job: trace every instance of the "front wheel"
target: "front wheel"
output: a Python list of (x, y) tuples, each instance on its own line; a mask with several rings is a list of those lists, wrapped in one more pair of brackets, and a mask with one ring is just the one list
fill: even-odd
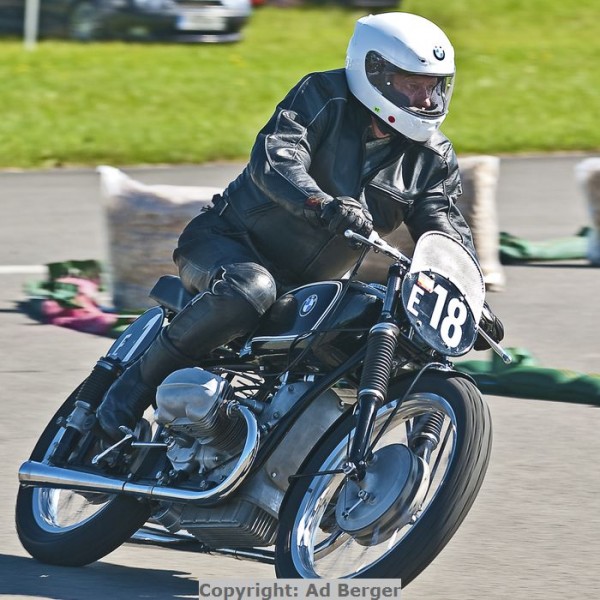
[[(150, 505), (130, 497), (39, 487), (21, 487), (18, 493), (16, 507), (16, 527), (19, 538), (24, 548), (35, 558), (41, 562), (64, 566), (82, 566), (98, 560), (115, 549), (128, 539), (143, 525), (150, 515)], [(43, 432), (31, 456), (31, 460), (45, 462), (66, 430), (58, 424), (61, 417), (66, 418), (73, 410), (76, 397), (75, 391), (61, 407)]]
[[(404, 587), (427, 567), (453, 536), (473, 503), (481, 486), (490, 457), (492, 438), (490, 411), (473, 383), (459, 376), (430, 373), (422, 376), (407, 397), (397, 406), (409, 388), (409, 382), (400, 381), (389, 387), (388, 403), (377, 412), (374, 436), (378, 439), (364, 477), (358, 484), (342, 472), (355, 431), (354, 417), (349, 415), (315, 445), (316, 449), (300, 471), (309, 474), (293, 480), (282, 505), (275, 560), (276, 575), (283, 578), (400, 578)], [(422, 442), (432, 430), (439, 443), (434, 449), (423, 450)]]

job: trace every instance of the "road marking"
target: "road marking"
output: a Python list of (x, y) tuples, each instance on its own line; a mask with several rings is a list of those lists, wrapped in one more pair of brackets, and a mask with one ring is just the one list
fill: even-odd
[(25, 274), (41, 274), (47, 272), (47, 265), (0, 265), (0, 275)]

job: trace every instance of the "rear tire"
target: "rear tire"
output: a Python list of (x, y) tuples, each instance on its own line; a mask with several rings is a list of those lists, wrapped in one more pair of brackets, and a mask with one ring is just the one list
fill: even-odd
[[(442, 439), (447, 432), (448, 443), (439, 445), (436, 453), (442, 454), (438, 469), (433, 470), (427, 493), (418, 510), (412, 510), (413, 522), (408, 522), (400, 507), (392, 512), (392, 534), (382, 533), (382, 529), (373, 528), (373, 540), (358, 539), (340, 529), (333, 510), (344, 490), (345, 480), (343, 475), (308, 476), (295, 479), (288, 490), (281, 509), (274, 567), (279, 578), (401, 578), (403, 588), (428, 566), (452, 537), (466, 516), (480, 489), (489, 462), (492, 440), (491, 420), (489, 410), (475, 385), (463, 377), (430, 372), (422, 376), (412, 392), (403, 402), (386, 435), (377, 447), (397, 448), (408, 443), (415, 417), (424, 414), (444, 414), (445, 422)], [(315, 446), (315, 450), (299, 472), (312, 473), (341, 467), (345, 460), (349, 434), (353, 435), (355, 422), (349, 414), (335, 429), (329, 431)], [(391, 385), (388, 395), (388, 403), (404, 397), (409, 384), (404, 380)], [(379, 410), (376, 427), (380, 427), (393, 404), (388, 404)], [(434, 465), (437, 457), (435, 452), (429, 466)], [(380, 491), (382, 495), (394, 487)]]
[[(71, 491), (32, 487), (21, 487), (18, 492), (16, 506), (16, 527), (18, 536), (24, 548), (36, 559), (45, 563), (64, 566), (82, 566), (93, 562), (108, 554), (130, 538), (150, 517), (150, 504), (131, 497), (96, 494), (80, 494)], [(30, 460), (44, 461), (63, 430), (57, 423), (57, 419), (67, 416), (73, 409), (76, 396), (74, 391), (47, 426), (34, 449)], [(67, 522), (72, 512), (77, 520), (78, 512), (91, 511), (89, 515), (74, 522)]]

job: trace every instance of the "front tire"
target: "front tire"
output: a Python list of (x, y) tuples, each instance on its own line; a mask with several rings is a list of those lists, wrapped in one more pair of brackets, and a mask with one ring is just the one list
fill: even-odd
[[(386, 506), (381, 522), (368, 523), (358, 534), (342, 528), (340, 514), (348, 515), (337, 506), (352, 487), (343, 473), (301, 477), (294, 480), (287, 492), (281, 511), (275, 558), (276, 576), (283, 578), (400, 578), (404, 587), (430, 564), (452, 537), (466, 516), (479, 491), (489, 462), (492, 440), (490, 412), (474, 384), (460, 376), (428, 372), (421, 378), (393, 415), (392, 411), (409, 387), (409, 382), (400, 381), (390, 386), (387, 403), (377, 414), (375, 433), (382, 430), (385, 421), (392, 415), (391, 421), (375, 448), (375, 455), (381, 458), (379, 465), (368, 467), (366, 481), (371, 467), (379, 489), (369, 490), (374, 508), (364, 508), (364, 514), (378, 515), (377, 496), (394, 496), (395, 502)], [(315, 445), (316, 449), (301, 470), (303, 474), (339, 470), (345, 462), (356, 423), (349, 414), (335, 429), (331, 430)], [(426, 415), (443, 416), (440, 443), (427, 462), (430, 478), (418, 472), (423, 462), (409, 448), (416, 435), (416, 428)], [(382, 464), (391, 457), (395, 460), (406, 456), (408, 466), (397, 478), (410, 483), (394, 484), (396, 463), (390, 467)], [(345, 507), (353, 508), (352, 501), (346, 501)], [(406, 497), (408, 506), (398, 505)]]
[[(150, 517), (150, 505), (131, 497), (89, 493), (79, 493), (69, 490), (34, 487), (21, 487), (18, 492), (16, 506), (16, 527), (18, 536), (24, 548), (36, 559), (45, 563), (64, 566), (82, 566), (93, 562), (108, 554), (130, 538)], [(53, 447), (65, 431), (56, 421), (61, 417), (66, 418), (73, 409), (76, 396), (75, 391), (62, 406), (45, 429), (34, 449), (30, 460), (47, 461)]]

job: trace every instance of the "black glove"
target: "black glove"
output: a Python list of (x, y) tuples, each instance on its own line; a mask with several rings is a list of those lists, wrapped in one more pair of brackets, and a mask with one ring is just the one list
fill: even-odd
[(342, 234), (349, 229), (366, 237), (370, 235), (373, 230), (372, 216), (358, 201), (350, 197), (341, 196), (330, 200), (321, 201), (317, 205), (312, 198), (307, 201), (307, 206), (311, 209), (316, 210), (320, 221), (331, 233)]
[[(499, 318), (494, 315), (486, 301), (485, 301), (479, 325), (480, 328), (497, 343), (501, 341), (504, 337), (504, 327)], [(490, 346), (486, 340), (478, 333), (474, 346), (474, 350), (486, 350), (490, 348)]]

